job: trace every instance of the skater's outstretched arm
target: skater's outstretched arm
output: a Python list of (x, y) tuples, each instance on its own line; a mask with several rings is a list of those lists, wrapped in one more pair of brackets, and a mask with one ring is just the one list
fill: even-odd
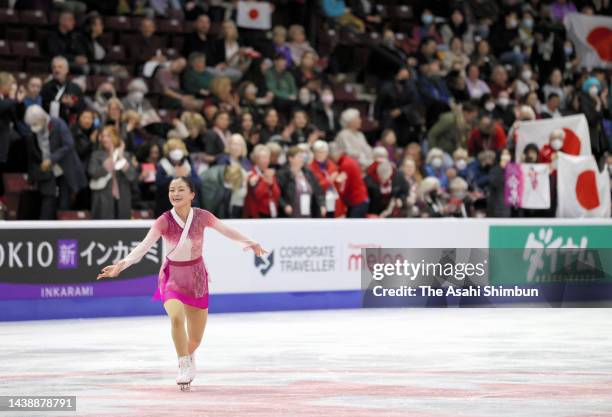
[(261, 256), (269, 251), (263, 249), (259, 243), (243, 235), (235, 229), (230, 227), (211, 213), (209, 213), (208, 225), (230, 239), (239, 242), (244, 246), (244, 250), (252, 249), (257, 256)]
[(143, 241), (142, 241), (122, 260), (115, 264), (104, 267), (101, 272), (97, 277), (97, 279), (115, 277), (122, 271), (133, 264), (139, 262), (142, 258), (157, 241), (161, 237), (162, 233), (166, 226), (166, 219), (161, 215), (155, 222), (147, 234)]

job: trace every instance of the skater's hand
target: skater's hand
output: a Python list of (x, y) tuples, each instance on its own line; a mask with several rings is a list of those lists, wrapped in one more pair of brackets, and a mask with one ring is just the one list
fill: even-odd
[(256, 256), (257, 256), (259, 257), (269, 252), (267, 250), (263, 249), (259, 243), (255, 243), (246, 247), (245, 250), (252, 249)]
[(101, 273), (97, 275), (97, 280), (104, 278), (110, 278), (118, 276), (122, 269), (123, 263), (123, 261), (120, 261), (119, 263), (112, 265), (107, 266), (102, 269)]

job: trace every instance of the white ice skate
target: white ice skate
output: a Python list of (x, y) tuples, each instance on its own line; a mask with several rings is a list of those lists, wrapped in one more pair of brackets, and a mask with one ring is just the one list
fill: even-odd
[(192, 379), (191, 376), (191, 361), (189, 355), (179, 357), (179, 367), (178, 374), (176, 380), (177, 383), (180, 387), (181, 391), (188, 391), (190, 388), (190, 383)]
[(196, 375), (195, 355), (195, 352), (189, 355), (190, 361), (190, 370), (189, 379), (191, 383), (194, 379)]

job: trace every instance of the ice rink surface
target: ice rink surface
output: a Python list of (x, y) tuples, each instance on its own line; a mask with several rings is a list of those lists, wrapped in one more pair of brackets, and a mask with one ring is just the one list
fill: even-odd
[(175, 383), (177, 362), (170, 335), (170, 326), (167, 317), (122, 318), (0, 323), (0, 395), (77, 395), (77, 412), (13, 412), (0, 415), (29, 416), (155, 416), (284, 417), (340, 416), (489, 417), (612, 417), (612, 336), (611, 309), (365, 309), (210, 315), (203, 344), (197, 354), (198, 375), (190, 392), (181, 392)]

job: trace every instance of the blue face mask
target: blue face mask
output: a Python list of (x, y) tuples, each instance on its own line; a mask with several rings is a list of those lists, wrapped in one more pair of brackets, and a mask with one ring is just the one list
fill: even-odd
[(477, 30), (481, 38), (486, 39), (488, 38), (490, 30), (489, 26), (485, 25), (484, 25), (477, 27)]
[(572, 54), (573, 50), (571, 47), (565, 47), (564, 50), (566, 56), (570, 56)]
[(532, 29), (534, 25), (534, 21), (531, 19), (524, 19), (523, 22), (523, 26), (528, 29)]
[(428, 25), (430, 25), (433, 21), (433, 16), (429, 14), (425, 14), (423, 15), (422, 16), (422, 20), (423, 24)]

